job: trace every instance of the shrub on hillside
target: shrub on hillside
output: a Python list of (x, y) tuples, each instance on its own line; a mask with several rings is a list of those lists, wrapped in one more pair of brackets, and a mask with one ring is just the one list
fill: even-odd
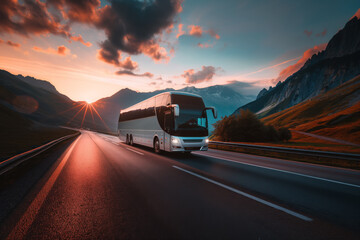
[(262, 121), (258, 119), (256, 115), (249, 110), (241, 110), (240, 115), (235, 115), (227, 116), (218, 121), (214, 125), (215, 130), (213, 134), (217, 140), (224, 141), (249, 142), (268, 142), (275, 141), (284, 140), (288, 141), (291, 137), (291, 132), (286, 128), (282, 128), (277, 130), (271, 125), (265, 125)]
[(292, 137), (292, 135), (289, 129), (287, 128), (281, 127), (283, 128), (281, 128), (278, 130), (279, 134), (279, 138), (284, 141), (289, 141)]

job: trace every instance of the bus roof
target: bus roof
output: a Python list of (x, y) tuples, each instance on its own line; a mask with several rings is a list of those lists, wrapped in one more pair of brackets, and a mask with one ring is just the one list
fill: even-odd
[(185, 95), (190, 96), (197, 97), (201, 98), (201, 96), (196, 94), (186, 92), (174, 91), (168, 91), (170, 92), (165, 92), (157, 95), (165, 94), (168, 93), (172, 95), (172, 94), (181, 95)]
[(143, 102), (147, 101), (147, 100), (164, 94), (177, 95), (182, 95), (196, 97), (203, 98), (199, 95), (195, 94), (186, 92), (174, 91), (167, 91), (169, 92), (165, 92), (155, 95), (144, 100), (139, 102), (139, 103), (133, 105), (128, 107), (129, 108), (121, 109), (120, 112), (125, 111), (126, 111), (136, 105)]

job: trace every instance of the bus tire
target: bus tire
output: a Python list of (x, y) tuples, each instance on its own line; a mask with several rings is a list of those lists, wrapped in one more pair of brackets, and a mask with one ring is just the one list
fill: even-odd
[(156, 153), (160, 153), (160, 143), (158, 138), (156, 136), (153, 143), (154, 152)]
[(127, 133), (126, 138), (126, 142), (124, 143), (129, 144), (129, 135)]
[(131, 134), (130, 136), (129, 145), (133, 146), (134, 142), (133, 144), (133, 138)]

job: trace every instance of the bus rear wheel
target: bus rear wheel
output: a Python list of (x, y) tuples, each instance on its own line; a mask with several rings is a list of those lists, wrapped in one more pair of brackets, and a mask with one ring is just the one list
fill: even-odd
[(127, 133), (126, 138), (126, 139), (125, 143), (128, 144), (129, 144), (129, 135)]
[(131, 134), (130, 136), (129, 145), (131, 145), (132, 147), (133, 143), (133, 138)]
[(154, 145), (153, 143), (154, 147), (154, 152), (156, 153), (160, 153), (160, 143), (158, 138), (156, 137), (154, 140)]

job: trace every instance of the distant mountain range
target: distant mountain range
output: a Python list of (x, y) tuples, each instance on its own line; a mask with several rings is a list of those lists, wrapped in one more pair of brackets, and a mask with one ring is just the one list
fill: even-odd
[(258, 95), (256, 100), (240, 107), (233, 114), (238, 114), (241, 109), (248, 109), (258, 114), (258, 116), (263, 117), (279, 112), (318, 95), (329, 91), (360, 74), (360, 20), (355, 16), (347, 22), (344, 28), (334, 35), (327, 45), (325, 50), (312, 56), (304, 65), (300, 70), (289, 77), (283, 83), (279, 82), (276, 87), (262, 90)]
[(218, 111), (218, 118), (216, 121), (211, 114), (208, 115), (210, 128), (212, 129), (212, 124), (222, 117), (230, 114), (240, 105), (245, 104), (255, 99), (254, 95), (245, 96), (238, 91), (234, 90), (232, 86), (235, 82), (230, 85), (217, 85), (204, 88), (187, 87), (178, 90), (168, 89), (150, 92), (138, 92), (128, 89), (123, 89), (109, 97), (101, 99), (95, 102), (94, 105), (97, 109), (111, 130), (116, 130), (117, 122), (120, 110), (128, 107), (140, 101), (166, 91), (179, 91), (197, 94), (203, 97), (206, 106), (214, 106)]
[[(120, 110), (128, 107), (147, 98), (166, 91), (177, 91), (173, 89), (167, 89), (150, 92), (137, 92), (127, 88), (119, 91), (113, 95), (99, 100), (92, 104), (94, 110), (84, 102), (76, 102), (64, 95), (58, 92), (52, 84), (46, 81), (27, 76), (15, 75), (0, 69), (0, 104), (9, 111), (17, 112), (26, 118), (39, 123), (53, 125), (65, 125), (75, 127), (89, 128), (102, 131), (112, 132), (116, 132), (118, 119)], [(219, 85), (203, 88), (188, 87), (178, 90), (179, 91), (194, 93), (202, 96), (207, 106), (213, 106), (217, 108), (219, 118), (223, 116), (231, 114), (239, 105), (245, 104), (255, 99), (255, 95), (244, 95), (240, 92), (244, 90), (240, 88), (243, 84), (239, 82), (233, 82), (227, 85)], [(210, 129), (216, 121), (209, 113), (209, 121)]]

